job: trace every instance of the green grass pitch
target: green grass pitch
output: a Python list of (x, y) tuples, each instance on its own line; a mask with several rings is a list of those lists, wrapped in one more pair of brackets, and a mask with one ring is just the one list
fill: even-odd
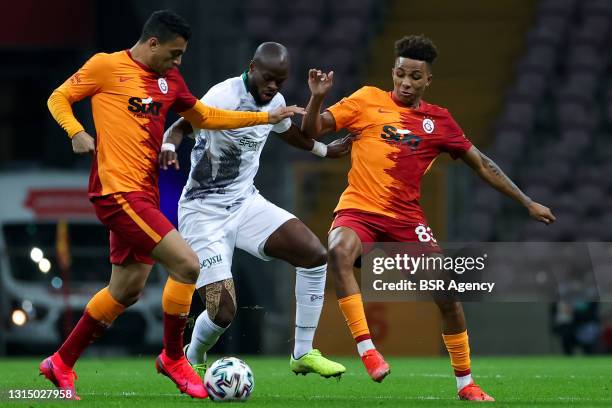
[[(469, 403), (455, 400), (455, 382), (452, 376), (447, 358), (388, 358), (393, 373), (380, 385), (370, 380), (357, 357), (339, 359), (347, 368), (347, 373), (341, 380), (320, 378), (314, 375), (296, 376), (288, 370), (288, 358), (241, 357), (253, 368), (256, 389), (245, 407), (397, 407), (402, 406), (457, 407)], [(612, 407), (612, 358), (596, 357), (591, 358), (579, 357), (570, 358), (556, 357), (474, 357), (473, 369), (477, 382), (489, 393), (497, 399), (495, 406), (522, 407), (548, 407), (555, 406), (588, 407)], [(168, 379), (155, 373), (153, 356), (126, 359), (103, 359), (83, 358), (76, 366), (78, 375), (77, 390), (81, 396), (80, 407), (161, 407), (210, 405), (214, 402), (197, 400), (181, 395)], [(0, 359), (0, 406), (52, 406), (65, 407), (76, 402), (41, 400), (9, 400), (8, 389), (49, 389), (52, 385), (37, 375), (38, 359)]]

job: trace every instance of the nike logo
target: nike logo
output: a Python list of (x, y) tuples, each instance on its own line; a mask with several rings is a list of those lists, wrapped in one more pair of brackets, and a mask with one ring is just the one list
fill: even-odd
[(141, 99), (141, 103), (144, 104), (149, 104), (153, 101), (152, 97), (149, 97), (145, 99)]
[(392, 111), (383, 110), (382, 108), (378, 108), (378, 113), (395, 113)]
[(126, 77), (120, 76), (119, 78), (119, 82), (124, 82), (129, 80), (133, 78), (131, 77)]

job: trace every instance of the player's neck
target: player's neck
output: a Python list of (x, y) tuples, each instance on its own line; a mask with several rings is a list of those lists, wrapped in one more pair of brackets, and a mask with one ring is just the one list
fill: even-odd
[(150, 62), (144, 44), (137, 43), (129, 50), (131, 58), (151, 70)]
[(407, 108), (417, 110), (419, 109), (421, 104), (421, 100), (420, 99), (415, 101), (414, 103), (410, 105), (406, 104), (399, 100), (393, 91), (390, 92), (392, 100), (400, 107)]

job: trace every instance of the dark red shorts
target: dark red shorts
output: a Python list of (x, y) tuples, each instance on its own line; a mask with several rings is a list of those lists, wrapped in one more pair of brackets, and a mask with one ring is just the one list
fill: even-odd
[(117, 193), (91, 199), (97, 216), (100, 220), (110, 231), (110, 260), (112, 264), (123, 265), (126, 260), (130, 259), (140, 263), (154, 264), (151, 254), (153, 249), (167, 233), (175, 228), (159, 209), (159, 202), (157, 196), (151, 193), (136, 191), (135, 192)]
[[(342, 226), (352, 229), (356, 233), (363, 244), (381, 242), (393, 242), (416, 243), (418, 248), (419, 252), (430, 253), (440, 253), (442, 252), (435, 239), (429, 226), (424, 222), (397, 219), (383, 215), (353, 209), (339, 210), (335, 215), (331, 230)], [(367, 252), (366, 245), (363, 252)]]

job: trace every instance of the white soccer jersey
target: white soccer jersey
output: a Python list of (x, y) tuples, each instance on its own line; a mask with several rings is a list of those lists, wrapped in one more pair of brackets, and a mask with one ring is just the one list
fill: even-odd
[[(275, 125), (267, 124), (238, 129), (222, 130), (194, 129), (195, 145), (191, 154), (191, 169), (189, 178), (183, 190), (179, 204), (185, 207), (197, 208), (203, 205), (230, 209), (241, 204), (245, 199), (258, 192), (254, 184), (254, 178), (258, 171), (260, 155), (270, 131), (282, 133), (288, 130), (291, 125), (291, 120), (287, 118)], [(248, 92), (243, 76), (228, 79), (212, 87), (201, 99), (204, 104), (223, 109), (242, 111), (268, 111), (285, 106), (284, 97), (278, 92), (267, 105), (258, 106), (250, 92)]]

